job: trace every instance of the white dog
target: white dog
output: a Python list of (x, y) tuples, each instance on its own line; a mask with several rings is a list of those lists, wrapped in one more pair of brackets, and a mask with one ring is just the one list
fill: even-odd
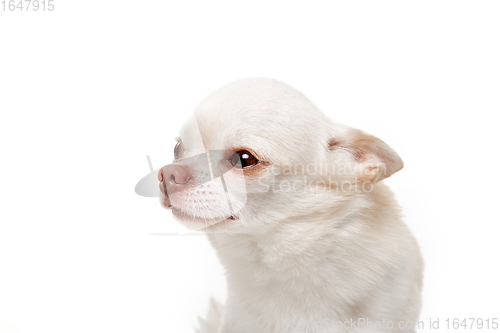
[(417, 321), (421, 305), (422, 261), (417, 243), (403, 222), (392, 193), (381, 181), (403, 168), (403, 161), (386, 143), (366, 133), (334, 123), (321, 112), (302, 94), (288, 85), (269, 79), (246, 79), (231, 83), (208, 96), (197, 108), (192, 119), (183, 127), (175, 149), (175, 163), (162, 168), (159, 173), (162, 205), (171, 208), (175, 217), (192, 229), (204, 229), (227, 271), (228, 298), (223, 308), (216, 305), (206, 320), (202, 321), (201, 332), (221, 333), (344, 332), (389, 332), (396, 328), (400, 332), (415, 332), (412, 322)]

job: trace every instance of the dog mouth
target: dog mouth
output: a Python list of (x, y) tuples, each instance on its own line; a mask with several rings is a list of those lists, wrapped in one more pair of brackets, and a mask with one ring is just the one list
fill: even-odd
[(164, 208), (171, 209), (173, 214), (175, 218), (182, 222), (190, 224), (196, 223), (197, 225), (202, 224), (206, 227), (212, 226), (224, 221), (229, 220), (237, 220), (238, 216), (234, 214), (231, 214), (227, 216), (210, 217), (208, 216), (205, 217), (191, 214), (178, 207), (173, 205), (167, 193), (166, 188), (164, 182), (161, 182), (160, 185), (161, 194), (160, 200), (161, 204)]

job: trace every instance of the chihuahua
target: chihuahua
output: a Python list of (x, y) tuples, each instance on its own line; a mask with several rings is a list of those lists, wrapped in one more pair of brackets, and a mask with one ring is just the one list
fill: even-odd
[(332, 122), (305, 96), (290, 86), (272, 79), (254, 78), (236, 81), (214, 92), (201, 102), (190, 119), (182, 128), (174, 150), (175, 162), (160, 169), (159, 175), (162, 205), (172, 210), (174, 217), (188, 228), (205, 232), (226, 270), (228, 290), (228, 297), (224, 305), (213, 302), (207, 318), (200, 321), (199, 333), (365, 332), (415, 332), (421, 305), (422, 273), (423, 265), (418, 245), (407, 226), (402, 222), (400, 211), (391, 191), (382, 181), (404, 167), (399, 155), (383, 141), (364, 132)]

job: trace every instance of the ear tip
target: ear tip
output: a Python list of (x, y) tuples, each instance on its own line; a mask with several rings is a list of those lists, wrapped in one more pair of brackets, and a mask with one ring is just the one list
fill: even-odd
[(394, 171), (396, 172), (400, 170), (404, 167), (404, 163), (400, 155), (395, 152), (394, 151), (395, 158), (394, 165), (396, 170)]
[(398, 172), (404, 168), (404, 163), (400, 157), (396, 168), (394, 172), (394, 173)]
[(398, 172), (404, 168), (404, 163), (402, 159), (396, 153), (396, 157), (391, 165), (392, 166), (390, 169), (386, 169), (385, 172), (380, 180), (382, 180), (388, 178), (394, 174)]

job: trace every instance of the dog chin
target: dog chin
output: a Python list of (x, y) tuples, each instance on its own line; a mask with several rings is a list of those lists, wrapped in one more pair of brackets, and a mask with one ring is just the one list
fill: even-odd
[(197, 216), (190, 214), (175, 206), (171, 206), (172, 211), (174, 218), (183, 224), (189, 229), (194, 230), (201, 230), (207, 228), (212, 227), (224, 221), (229, 222), (236, 220), (238, 218), (234, 215), (217, 217), (205, 217)]

